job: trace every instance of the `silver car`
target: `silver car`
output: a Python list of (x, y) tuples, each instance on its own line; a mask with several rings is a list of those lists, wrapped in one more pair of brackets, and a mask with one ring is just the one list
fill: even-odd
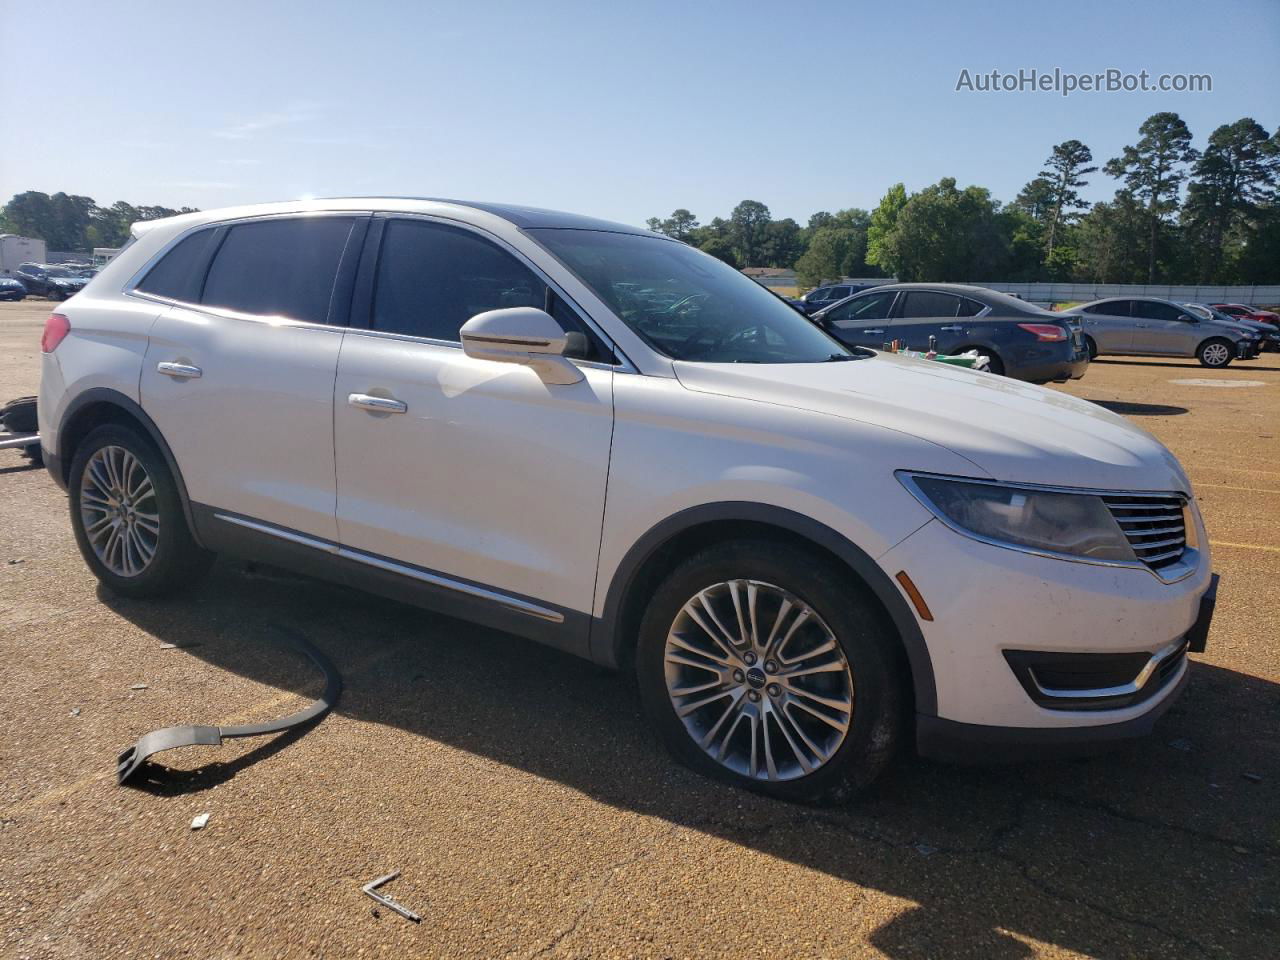
[(1065, 311), (1065, 315), (1079, 317), (1091, 358), (1103, 355), (1124, 355), (1196, 357), (1204, 367), (1225, 368), (1234, 359), (1250, 359), (1256, 356), (1261, 346), (1260, 335), (1238, 324), (1214, 317), (1203, 319), (1182, 305), (1166, 300), (1148, 297), (1105, 298)]

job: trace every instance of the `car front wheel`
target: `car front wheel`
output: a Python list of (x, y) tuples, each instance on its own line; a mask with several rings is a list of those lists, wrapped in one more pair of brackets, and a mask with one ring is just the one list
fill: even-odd
[(645, 710), (669, 749), (683, 762), (698, 771), (762, 793), (800, 802), (835, 803), (845, 801), (870, 784), (889, 762), (900, 738), (903, 673), (896, 655), (896, 641), (863, 587), (821, 555), (788, 545), (758, 541), (736, 541), (703, 550), (674, 570), (657, 590), (643, 618), (635, 665)]
[(1214, 339), (1205, 342), (1199, 348), (1197, 352), (1198, 359), (1203, 366), (1214, 368), (1228, 367), (1232, 359), (1232, 346), (1227, 340)]

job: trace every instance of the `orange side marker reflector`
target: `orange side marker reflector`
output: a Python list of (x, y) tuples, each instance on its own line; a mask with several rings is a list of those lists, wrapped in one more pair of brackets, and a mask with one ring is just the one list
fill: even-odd
[(912, 602), (922, 620), (932, 622), (934, 618), (927, 604), (916, 586), (905, 571), (900, 571), (896, 574), (896, 578)]

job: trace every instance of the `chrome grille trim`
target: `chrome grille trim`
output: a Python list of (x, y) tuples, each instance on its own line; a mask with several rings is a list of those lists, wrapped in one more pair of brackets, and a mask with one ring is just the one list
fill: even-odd
[(1129, 542), (1137, 558), (1152, 569), (1176, 562), (1182, 555), (1186, 547), (1186, 534), (1184, 513), (1185, 498), (1176, 494), (1133, 494), (1105, 494), (1101, 498)]

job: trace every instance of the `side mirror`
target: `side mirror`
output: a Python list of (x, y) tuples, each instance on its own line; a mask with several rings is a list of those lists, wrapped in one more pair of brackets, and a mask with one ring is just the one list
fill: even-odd
[(565, 385), (576, 383), (584, 379), (582, 372), (564, 356), (569, 343), (569, 337), (546, 311), (532, 307), (514, 307), (483, 312), (472, 317), (461, 327), (460, 336), (465, 354), (473, 358), (505, 363), (513, 363), (531, 367), (545, 383)]

